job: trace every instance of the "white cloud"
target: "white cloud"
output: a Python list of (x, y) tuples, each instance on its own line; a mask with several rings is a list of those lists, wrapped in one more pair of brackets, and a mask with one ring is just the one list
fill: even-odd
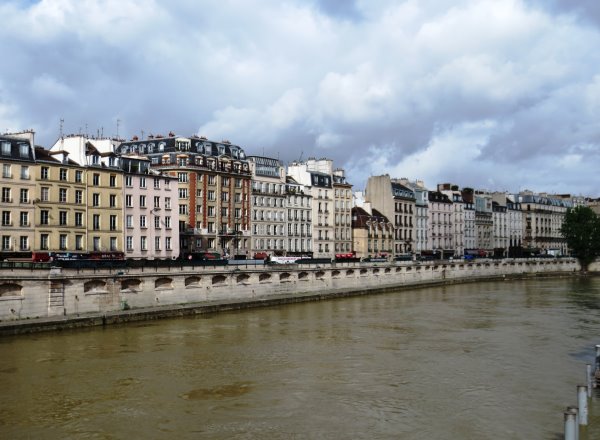
[(368, 173), (421, 177), (431, 184), (452, 179), (458, 185), (509, 186), (564, 187), (561, 192), (582, 190), (596, 191), (589, 158), (600, 156), (600, 127), (596, 119), (600, 105), (599, 28), (580, 14), (594, 10), (591, 2), (581, 0), (571, 8), (550, 7), (538, 0), (407, 0), (357, 1), (354, 8), (325, 7), (318, 2), (261, 0), (202, 1), (178, 0), (43, 0), (29, 6), (15, 1), (1, 3), (0, 45), (12, 68), (0, 71), (0, 107), (0, 125), (38, 128), (38, 140), (49, 145), (57, 136), (57, 114), (64, 118), (67, 132), (85, 125), (112, 126), (117, 117), (131, 133), (173, 130), (183, 134), (199, 133), (215, 139), (226, 138), (246, 148), (249, 154), (283, 152), (283, 159), (326, 155), (334, 159), (336, 166), (346, 166), (350, 181), (361, 187)]

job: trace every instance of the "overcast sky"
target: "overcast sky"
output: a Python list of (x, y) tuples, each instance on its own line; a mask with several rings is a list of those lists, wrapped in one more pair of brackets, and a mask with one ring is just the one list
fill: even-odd
[(227, 139), (245, 149), (247, 154), (278, 157), (284, 162), (312, 157), (333, 158), (335, 167), (343, 167), (356, 190), (363, 189), (368, 176), (383, 174), (424, 180), (429, 188), (443, 181), (484, 189), (517, 191), (525, 189), (600, 197), (600, 2), (596, 0), (153, 0), (2, 0), (0, 4), (0, 132), (34, 128), (37, 143), (49, 148), (59, 136), (60, 118), (64, 119), (64, 133), (117, 134), (126, 138), (143, 134), (203, 135), (212, 140)]

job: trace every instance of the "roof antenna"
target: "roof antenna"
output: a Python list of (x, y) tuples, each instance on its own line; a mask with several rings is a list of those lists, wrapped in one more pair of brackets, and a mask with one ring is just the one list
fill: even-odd
[(119, 139), (119, 129), (121, 120), (119, 119), (117, 119), (117, 131), (116, 138)]
[(63, 136), (63, 130), (64, 120), (65, 119), (61, 118), (59, 123), (60, 137), (62, 140)]
[(304, 151), (302, 151), (300, 156), (298, 162), (302, 162), (303, 152)]

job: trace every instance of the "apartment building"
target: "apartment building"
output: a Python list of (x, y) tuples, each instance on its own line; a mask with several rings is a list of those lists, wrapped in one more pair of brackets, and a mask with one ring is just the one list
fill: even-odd
[(286, 220), (287, 200), (285, 167), (276, 159), (258, 156), (248, 156), (252, 180), (252, 190), (251, 205), (252, 215), (251, 219), (252, 237), (250, 253), (254, 256), (263, 258), (270, 255), (279, 256), (285, 255), (287, 240)]
[(412, 182), (405, 178), (399, 180), (401, 184), (413, 191), (415, 198), (414, 232), (413, 249), (414, 254), (419, 256), (425, 251), (430, 249), (428, 238), (428, 191), (422, 180), (417, 180)]
[(0, 260), (7, 258), (30, 258), (34, 239), (33, 219), (34, 215), (35, 179), (33, 177), (35, 165), (34, 133), (30, 131), (21, 133), (0, 136), (0, 164), (2, 171), (0, 178), (0, 188), (1, 192), (0, 205), (1, 220), (0, 241)]
[(333, 257), (335, 250), (334, 207), (333, 168), (331, 159), (318, 159), (310, 158), (305, 162), (293, 162), (288, 165), (287, 171), (289, 176), (299, 183), (303, 185), (305, 189), (312, 197), (311, 221), (313, 226), (313, 256), (317, 258)]
[(438, 184), (438, 190), (447, 196), (452, 202), (453, 211), (452, 214), (452, 228), (451, 232), (452, 238), (452, 245), (456, 256), (460, 256), (464, 255), (465, 245), (465, 205), (462, 194), (458, 186), (448, 183)]
[(127, 154), (119, 157), (120, 167), (123, 171), (123, 192), (122, 197), (124, 213), (124, 249), (126, 258), (143, 259), (173, 259), (179, 257), (180, 253), (179, 244), (179, 216), (176, 204), (178, 197), (177, 191), (178, 181), (177, 176), (163, 175), (150, 168), (150, 159), (137, 155)]
[(449, 197), (441, 192), (437, 191), (429, 191), (428, 196), (429, 207), (428, 208), (428, 230), (429, 242), (431, 245), (431, 253), (434, 258), (440, 258), (445, 259), (455, 255), (455, 250), (453, 246), (453, 217), (454, 213), (453, 204)]
[(68, 155), (61, 152), (53, 153), (39, 146), (36, 150), (35, 182), (36, 186), (34, 204), (35, 208), (34, 221), (35, 230), (34, 251), (47, 252), (63, 252), (82, 253), (88, 251), (88, 209), (87, 176), (86, 169), (68, 158)]
[[(65, 199), (74, 204), (72, 213), (62, 211), (62, 218), (58, 218), (58, 225), (64, 227), (73, 223), (78, 233), (73, 237), (64, 229), (59, 232), (58, 249), (62, 251), (74, 249), (89, 252), (124, 252), (123, 233), (123, 207), (122, 203), (123, 173), (119, 166), (119, 159), (114, 150), (120, 141), (107, 138), (93, 138), (86, 135), (61, 136), (47, 153), (59, 162), (58, 171), (51, 161), (40, 165), (40, 193), (40, 200), (44, 200), (43, 191), (48, 190), (51, 204), (54, 200), (53, 194), (57, 189), (59, 204)], [(41, 233), (39, 239), (39, 248), (44, 250), (46, 238), (53, 240), (54, 236)], [(45, 226), (45, 213), (47, 205), (41, 204), (40, 209), (40, 223)], [(50, 247), (56, 247), (51, 240)], [(82, 204), (85, 210), (81, 212)], [(69, 185), (74, 186), (70, 191)], [(74, 218), (68, 217), (71, 213)]]
[(376, 210), (372, 209), (371, 204), (367, 202), (360, 207), (352, 207), (352, 225), (353, 247), (356, 257), (361, 258), (379, 257), (393, 255), (394, 239), (394, 225), (382, 214)]
[(523, 223), (523, 217), (521, 203), (515, 201), (514, 195), (508, 194), (506, 204), (507, 204), (508, 226), (508, 231), (509, 245), (508, 256), (513, 258), (522, 256), (522, 244), (524, 228)]
[(334, 197), (334, 223), (335, 227), (334, 236), (334, 250), (336, 254), (348, 254), (352, 252), (352, 195), (352, 185), (348, 183), (343, 169), (336, 169), (332, 173)]
[(475, 191), (474, 197), (475, 215), (476, 243), (476, 247), (487, 255), (489, 256), (493, 255), (493, 218), (492, 199), (489, 193), (482, 191)]
[(493, 229), (492, 244), (495, 257), (507, 257), (510, 245), (509, 242), (509, 229), (508, 225), (509, 221), (508, 214), (508, 208), (506, 202), (507, 198), (506, 193), (500, 192), (491, 193), (492, 199), (492, 215)]
[(313, 253), (313, 247), (312, 237), (313, 233), (312, 212), (312, 195), (306, 190), (305, 186), (299, 183), (290, 176), (286, 176), (286, 190), (287, 198), (286, 202), (287, 210), (287, 235), (288, 239), (287, 256), (305, 256), (310, 257)]
[(177, 198), (174, 202), (179, 215), (180, 252), (185, 256), (209, 251), (232, 256), (248, 256), (251, 250), (250, 212), (251, 174), (246, 154), (242, 148), (226, 140), (219, 142), (211, 141), (199, 136), (183, 137), (170, 132), (168, 136), (150, 135), (141, 140), (135, 136), (131, 141), (122, 142), (116, 150), (119, 155), (131, 153), (149, 157), (151, 169), (178, 178)]
[(414, 236), (414, 225), (416, 202), (415, 193), (409, 188), (403, 185), (401, 179), (392, 179), (387, 175), (375, 176), (369, 177), (365, 192), (365, 201), (370, 203), (373, 208), (392, 221), (394, 225), (394, 238), (393, 255), (399, 255), (413, 252)]
[(560, 231), (567, 209), (572, 207), (573, 203), (571, 200), (548, 196), (546, 193), (536, 194), (530, 191), (524, 191), (515, 196), (515, 201), (521, 204), (524, 230), (523, 241), (523, 252), (527, 254), (567, 254), (567, 245)]

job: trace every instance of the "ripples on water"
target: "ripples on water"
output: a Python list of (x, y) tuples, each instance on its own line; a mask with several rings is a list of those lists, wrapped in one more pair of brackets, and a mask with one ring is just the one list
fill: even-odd
[[(94, 439), (138, 438), (277, 439), (559, 439), (562, 432), (562, 410), (576, 401), (575, 386), (582, 381), (585, 365), (593, 357), (593, 346), (600, 341), (600, 280), (556, 279), (454, 286), (343, 299), (187, 319), (168, 320), (138, 325), (0, 339), (0, 383), (4, 392), (0, 404), (0, 438), (61, 438)], [(600, 438), (597, 433), (583, 439)]]

